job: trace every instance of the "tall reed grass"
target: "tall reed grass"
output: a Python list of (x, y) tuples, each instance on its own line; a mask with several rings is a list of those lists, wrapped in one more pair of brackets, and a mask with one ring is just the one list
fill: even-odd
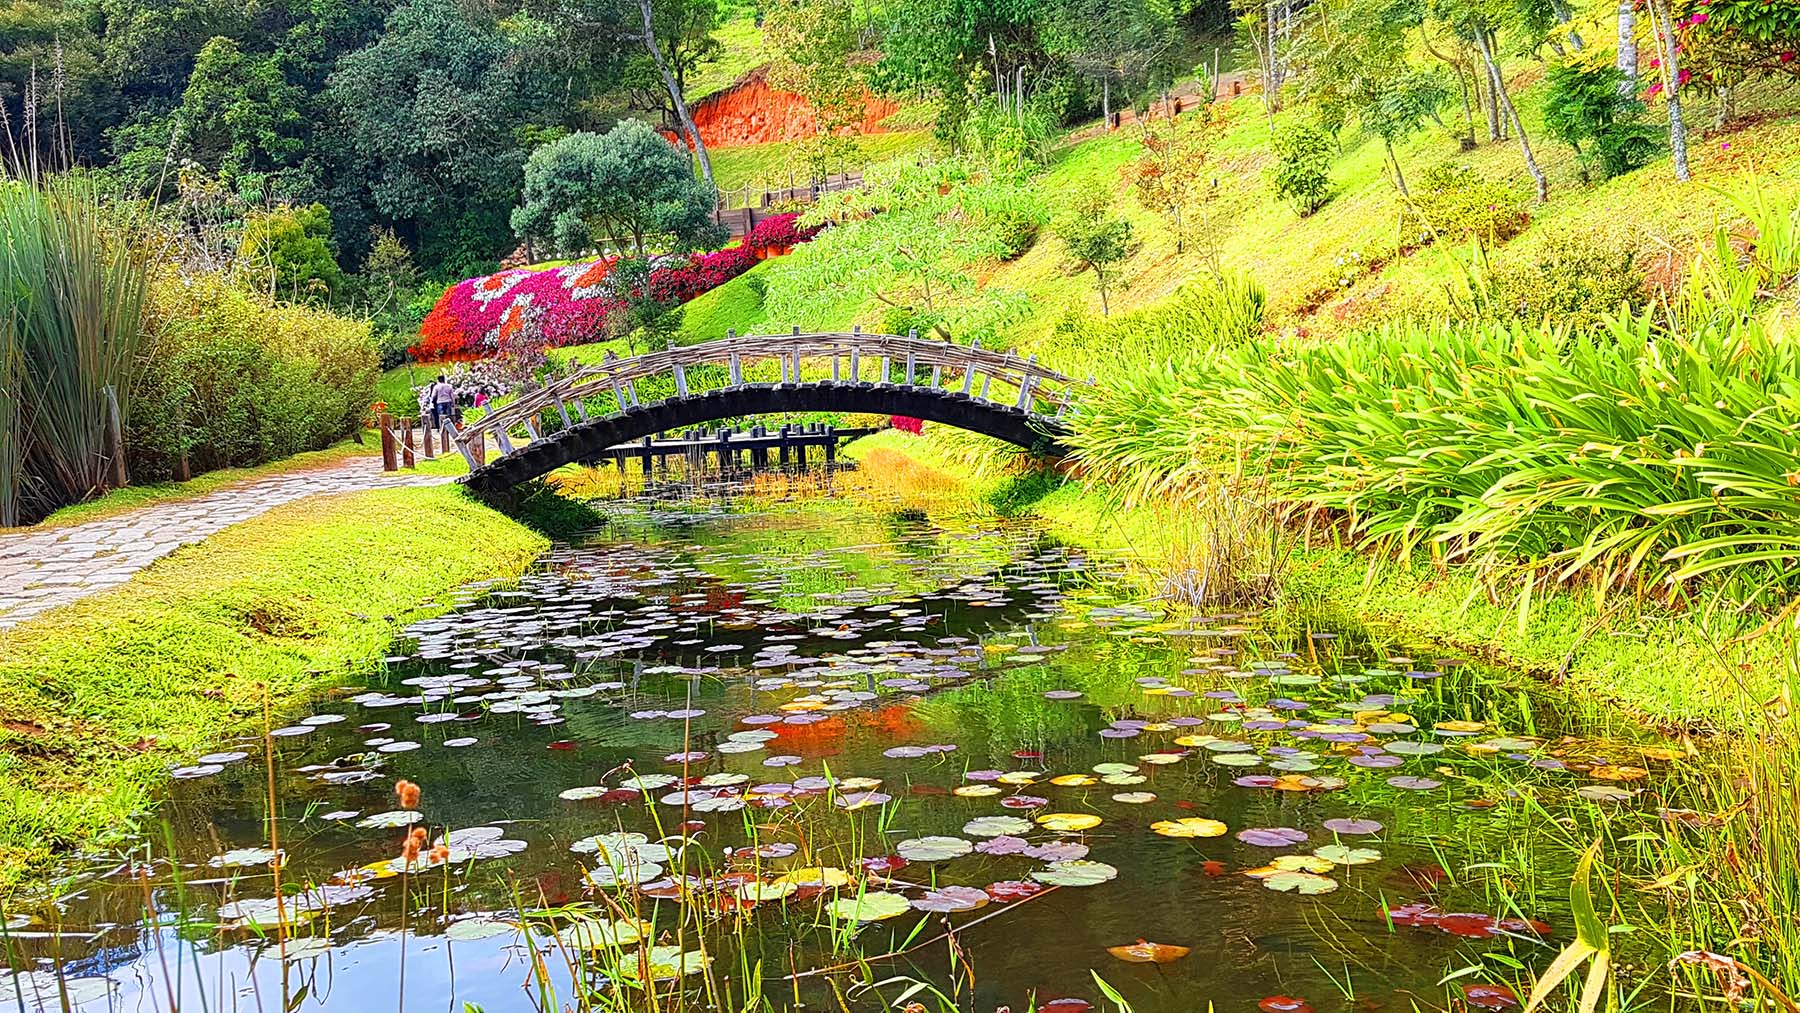
[(122, 449), (112, 438), (111, 402), (115, 399), (124, 412), (136, 363), (145, 341), (144, 310), (147, 273), (144, 255), (127, 240), (127, 225), (102, 201), (91, 183), (65, 177), (49, 178), (30, 171), (0, 177), (0, 384), (0, 410), (5, 413), (6, 433), (0, 436), (0, 524), (12, 525), (115, 484)]
[(1769, 296), (1791, 285), (1800, 239), (1787, 210), (1745, 203), (1756, 239), (1749, 245), (1725, 225), (1697, 252), (1687, 286), (1662, 304), (1583, 333), (1521, 323), (1397, 324), (1317, 346), (1267, 336), (1233, 345), (1197, 337), (1187, 358), (1115, 357), (1105, 381), (1085, 403), (1069, 440), (1080, 466), (1130, 499), (1202, 500), (1243, 455), (1265, 462), (1273, 499), (1289, 513), (1311, 513), (1340, 521), (1364, 547), (1402, 555), (1426, 549), (1442, 559), (1468, 563), (1524, 599), (1547, 585), (1583, 584), (1601, 595), (1622, 587), (1673, 598), (1691, 593), (1702, 578), (1718, 577), (1735, 602), (1779, 603), (1800, 589), (1800, 347), (1770, 327)]

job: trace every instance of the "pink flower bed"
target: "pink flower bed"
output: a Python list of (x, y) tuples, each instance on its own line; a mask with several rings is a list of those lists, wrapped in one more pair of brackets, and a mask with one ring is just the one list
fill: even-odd
[[(419, 361), (478, 358), (500, 354), (517, 341), (527, 341), (546, 347), (580, 344), (603, 338), (608, 317), (623, 306), (623, 300), (606, 281), (614, 261), (605, 259), (537, 271), (516, 269), (465, 280), (449, 287), (421, 324), (420, 339), (409, 351)], [(716, 252), (668, 258), (654, 266), (648, 279), (652, 294), (663, 301), (686, 302), (744, 273), (762, 259), (781, 255), (815, 235), (817, 230), (799, 228), (794, 214), (772, 216), (757, 224), (741, 244)]]

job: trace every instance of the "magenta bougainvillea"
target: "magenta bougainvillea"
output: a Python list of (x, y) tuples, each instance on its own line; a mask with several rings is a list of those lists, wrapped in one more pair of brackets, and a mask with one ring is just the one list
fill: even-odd
[[(514, 269), (465, 280), (449, 287), (423, 321), (418, 342), (409, 350), (417, 361), (481, 358), (503, 353), (517, 341), (552, 347), (590, 342), (604, 336), (608, 316), (623, 307), (623, 301), (607, 280), (614, 261), (606, 258), (563, 267), (538, 270)], [(651, 294), (663, 301), (686, 302), (744, 273), (761, 260), (784, 254), (816, 233), (817, 229), (801, 229), (794, 214), (774, 215), (757, 224), (739, 245), (711, 253), (662, 258), (649, 273)]]

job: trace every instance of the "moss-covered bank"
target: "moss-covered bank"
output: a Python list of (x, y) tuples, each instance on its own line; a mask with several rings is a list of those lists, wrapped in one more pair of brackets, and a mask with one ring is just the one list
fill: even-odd
[(517, 575), (547, 546), (544, 538), (449, 486), (378, 491), (300, 500), (238, 525), (159, 561), (126, 584), (0, 634), (0, 890), (40, 873), (70, 848), (98, 848), (125, 838), (139, 825), (170, 769), (214, 748), (234, 734), (260, 729), (266, 700), (277, 718), (379, 661), (397, 628), (433, 606), (447, 591), (472, 580)]
[[(1517, 601), (1491, 601), (1469, 571), (1417, 563), (1379, 562), (1353, 548), (1317, 544), (1289, 551), (1280, 578), (1280, 607), (1340, 615), (1403, 639), (1422, 639), (1517, 670), (1562, 682), (1587, 697), (1611, 701), (1655, 725), (1705, 730), (1743, 728), (1745, 714), (1782, 695), (1796, 659), (1795, 640), (1785, 628), (1759, 633), (1751, 621), (1726, 609), (1676, 609), (1620, 595), (1598, 603), (1592, 596), (1568, 593), (1533, 599), (1522, 615)], [(1188, 551), (1195, 525), (1173, 512), (1118, 508), (1102, 490), (1078, 481), (1061, 482), (970, 471), (937, 441), (888, 432), (856, 442), (846, 454), (859, 460), (892, 461), (902, 455), (938, 489), (954, 482), (963, 497), (1040, 518), (1060, 537), (1092, 547), (1129, 550), (1143, 561), (1152, 580)]]

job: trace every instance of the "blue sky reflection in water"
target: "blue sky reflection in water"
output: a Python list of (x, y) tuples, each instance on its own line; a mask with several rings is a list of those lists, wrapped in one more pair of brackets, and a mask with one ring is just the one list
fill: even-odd
[[(184, 767), (133, 868), (84, 882), (58, 905), (8, 914), (17, 977), (0, 980), (0, 1008), (58, 1009), (55, 954), (82, 1010), (462, 1010), (579, 1006), (571, 973), (590, 982), (651, 946), (672, 1009), (741, 1008), (753, 967), (774, 1007), (831, 1008), (830, 978), (862, 1008), (884, 1008), (852, 964), (956, 927), (981, 1011), (1068, 996), (1102, 1005), (1090, 968), (1121, 988), (1138, 1010), (1248, 1009), (1270, 995), (1301, 997), (1316, 1009), (1410, 1008), (1411, 996), (1443, 998), (1446, 973), (1480, 965), (1451, 984), (1519, 984), (1518, 965), (1542, 967), (1567, 938), (1567, 852), (1533, 848), (1520, 792), (1630, 807), (1670, 754), (1621, 728), (1601, 729), (1492, 672), (1302, 617), (1178, 616), (1126, 596), (1116, 562), (1052, 543), (1024, 524), (952, 529), (838, 505), (756, 513), (638, 516), (582, 546), (555, 550), (517, 586), (470, 588), (445, 615), (413, 625), (377, 678), (333, 691), (312, 713), (273, 731), (286, 894), (277, 912), (265, 830), (266, 773), (261, 737), (232, 742)], [(941, 941), (874, 965), (876, 979), (912, 976), (951, 992), (958, 979)], [(1125, 963), (1107, 951), (1144, 939), (1192, 950), (1169, 963)], [(415, 864), (396, 862), (414, 825), (424, 831)], [(399, 806), (398, 779), (422, 786), (417, 811)], [(284, 964), (274, 926), (291, 921)]]

